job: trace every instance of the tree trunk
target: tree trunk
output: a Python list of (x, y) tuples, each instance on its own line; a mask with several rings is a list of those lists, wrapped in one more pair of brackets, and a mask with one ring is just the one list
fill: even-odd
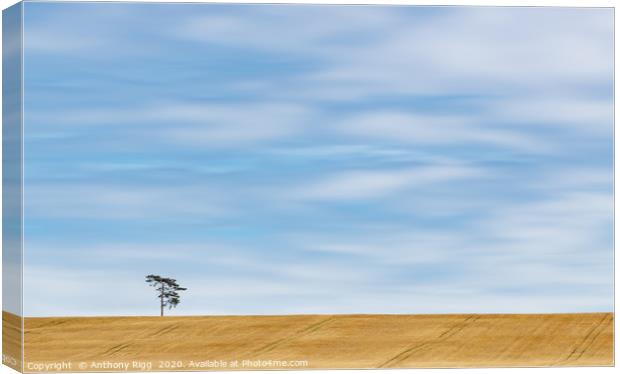
[(163, 317), (164, 315), (164, 286), (162, 283), (161, 287), (160, 300), (160, 316)]

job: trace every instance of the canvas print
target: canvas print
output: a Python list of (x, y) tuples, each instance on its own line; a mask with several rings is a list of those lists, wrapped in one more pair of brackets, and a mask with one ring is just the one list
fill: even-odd
[(3, 363), (22, 372), (177, 371), (283, 369), (613, 366), (613, 152), (613, 8), (155, 3), (25, 1), (3, 11)]

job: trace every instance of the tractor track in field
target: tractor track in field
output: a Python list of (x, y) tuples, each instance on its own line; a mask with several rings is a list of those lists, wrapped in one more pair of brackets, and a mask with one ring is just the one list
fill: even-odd
[(265, 345), (257, 349), (252, 352), (254, 354), (261, 354), (269, 352), (278, 347), (289, 342), (294, 340), (308, 335), (320, 329), (326, 325), (334, 321), (336, 318), (335, 316), (331, 316), (323, 320), (312, 324), (303, 329), (300, 330), (293, 334), (283, 338), (277, 340), (271, 343)]
[(415, 353), (433, 344), (445, 341), (460, 332), (480, 318), (481, 317), (473, 315), (475, 316), (470, 316), (463, 321), (455, 324), (433, 339), (425, 342), (416, 344), (402, 351), (396, 355), (378, 365), (378, 368), (392, 367), (394, 365), (404, 361), (410, 357)]
[(598, 323), (591, 328), (587, 334), (573, 349), (566, 357), (556, 362), (553, 366), (556, 366), (573, 361), (579, 360), (583, 355), (592, 345), (603, 331), (607, 321), (612, 321), (611, 315), (604, 315)]

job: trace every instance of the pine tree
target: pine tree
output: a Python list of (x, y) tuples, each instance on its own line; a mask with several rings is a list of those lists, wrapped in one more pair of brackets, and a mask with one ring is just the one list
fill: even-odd
[(157, 299), (158, 297), (160, 300), (160, 315), (164, 317), (164, 310), (166, 306), (170, 309), (177, 306), (180, 302), (180, 296), (177, 291), (186, 291), (187, 288), (180, 287), (175, 279), (162, 277), (158, 275), (151, 275), (146, 275), (146, 282), (150, 284), (150, 286), (154, 287), (158, 293)]

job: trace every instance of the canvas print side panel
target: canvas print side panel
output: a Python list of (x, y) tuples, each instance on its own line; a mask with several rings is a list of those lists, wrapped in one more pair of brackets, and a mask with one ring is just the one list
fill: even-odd
[(2, 177), (3, 189), (3, 237), (2, 244), (3, 276), (2, 321), (3, 363), (17, 370), (22, 370), (23, 345), (22, 280), (22, 83), (22, 2), (3, 11), (3, 88), (2, 134), (3, 138), (3, 173)]

